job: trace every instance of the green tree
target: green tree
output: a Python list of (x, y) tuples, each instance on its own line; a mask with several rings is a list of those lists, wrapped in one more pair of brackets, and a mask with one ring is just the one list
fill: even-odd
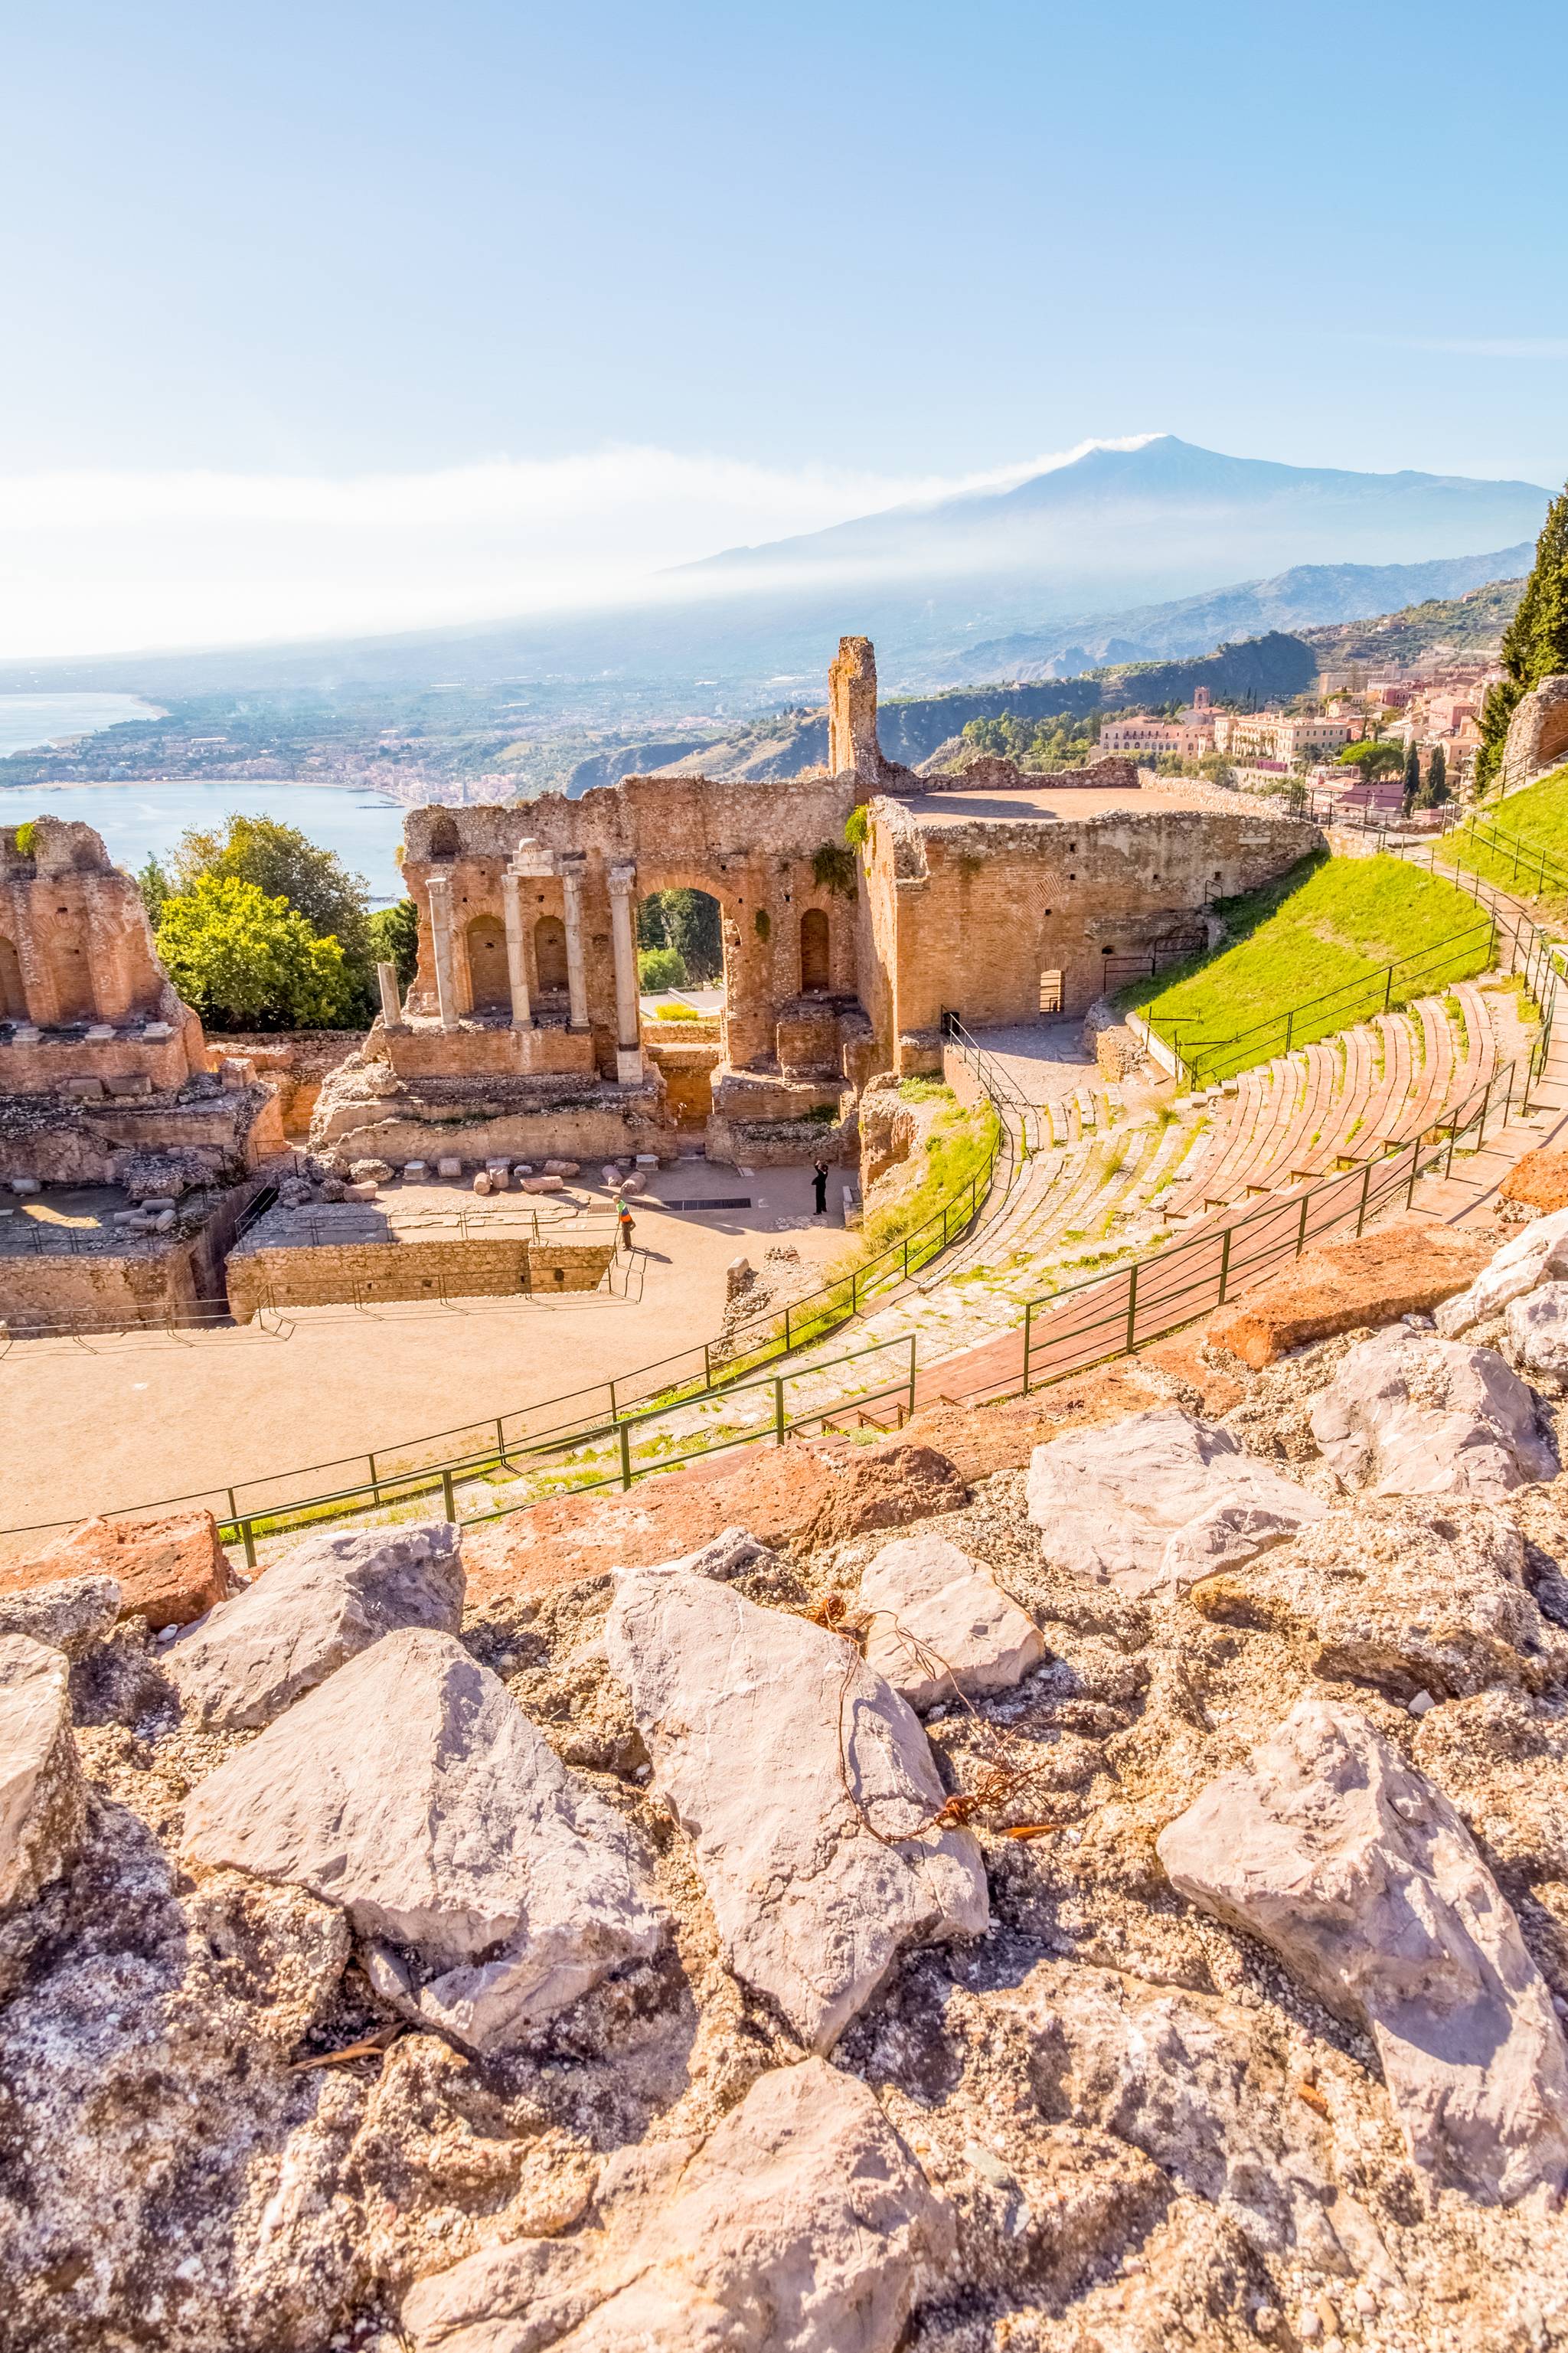
[(331, 1028), (353, 1018), (358, 997), (358, 978), (347, 966), (342, 944), (335, 936), (323, 936), (280, 895), (270, 898), (255, 884), (229, 876), (204, 874), (188, 889), (165, 899), (155, 934), (157, 951), (181, 997), (217, 1029)]
[(267, 898), (281, 898), (321, 936), (339, 940), (352, 986), (342, 1011), (345, 1022), (369, 1021), (376, 1001), (367, 887), (363, 877), (350, 871), (337, 853), (321, 848), (298, 828), (269, 818), (232, 814), (217, 830), (187, 829), (170, 859), (169, 881), (175, 892), (185, 894), (202, 876), (235, 880), (256, 886)]
[(374, 964), (384, 961), (395, 964), (401, 986), (405, 989), (415, 977), (417, 965), (418, 930), (418, 912), (414, 901), (405, 897), (386, 908), (378, 909), (369, 916), (367, 927), (369, 958)]
[(641, 949), (637, 956), (639, 987), (646, 991), (681, 987), (687, 984), (687, 970), (684, 960), (677, 950), (666, 945)]
[(1404, 766), (1403, 795), (1403, 811), (1407, 814), (1416, 806), (1422, 789), (1422, 777), (1419, 747), (1413, 733), (1405, 749)]
[(136, 878), (150, 921), (156, 927), (164, 902), (172, 894), (172, 887), (166, 871), (154, 854), (150, 854), (137, 873)]
[(723, 961), (721, 912), (717, 901), (705, 892), (689, 888), (674, 888), (648, 894), (638, 907), (638, 943), (642, 948), (672, 948), (682, 959), (689, 977), (700, 984), (716, 980), (721, 976)]
[(1502, 635), (1501, 659), (1508, 677), (1489, 689), (1480, 720), (1482, 740), (1476, 759), (1477, 791), (1484, 794), (1499, 773), (1510, 720), (1521, 698), (1546, 677), (1568, 672), (1568, 491), (1566, 488), (1552, 505), (1537, 543), (1535, 562), (1516, 611)]
[(1422, 807), (1442, 807), (1450, 797), (1447, 778), (1446, 754), (1442, 744), (1438, 744), (1434, 748), (1429, 761), (1426, 777), (1417, 799), (1416, 806)]
[(1359, 768), (1364, 781), (1371, 782), (1382, 776), (1402, 773), (1405, 764), (1405, 752), (1399, 743), (1373, 739), (1346, 746), (1339, 755), (1338, 764)]

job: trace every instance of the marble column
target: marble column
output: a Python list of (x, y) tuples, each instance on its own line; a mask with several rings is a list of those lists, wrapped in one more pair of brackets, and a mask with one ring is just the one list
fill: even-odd
[(395, 964), (381, 960), (376, 966), (384, 1028), (390, 1030), (404, 1028), (400, 988)]
[(585, 859), (583, 852), (563, 853), (560, 863), (563, 889), (564, 922), (571, 1029), (584, 1032), (589, 1029), (584, 962), (583, 947), (581, 896)]
[(511, 1011), (512, 1029), (526, 1031), (533, 1027), (528, 981), (524, 913), (522, 900), (523, 875), (514, 865), (502, 873), (502, 891)]
[(432, 873), (426, 880), (439, 1018), (442, 1029), (450, 1030), (458, 1025), (453, 958), (451, 891), (450, 876)]
[(636, 875), (636, 866), (629, 861), (614, 864), (608, 869), (616, 1006), (617, 1082), (622, 1084), (639, 1084), (644, 1075), (640, 1037), (639, 990), (632, 902)]

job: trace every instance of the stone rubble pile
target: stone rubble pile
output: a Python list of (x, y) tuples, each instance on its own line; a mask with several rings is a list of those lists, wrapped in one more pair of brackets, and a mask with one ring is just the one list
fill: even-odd
[(1362, 1323), (1315, 1301), (1323, 1336), (1272, 1355), (1254, 1309), (1244, 1358), (1211, 1333), (1037, 1398), (921, 1417), (892, 1444), (828, 1440), (766, 1458), (658, 1550), (664, 1482), (553, 1503), (507, 1554), (438, 1523), (318, 1532), (242, 1581), (206, 1516), (89, 1524), (0, 1574), (0, 2343), (57, 2353), (1237, 2353), (1249, 2345), (1342, 2353), (1548, 2353), (1568, 2332), (1568, 1482), (1558, 1470), (1568, 1418), (1568, 1212), (1516, 1233), (1483, 1269), (1459, 1250), (1432, 1331), (1378, 1236), (1347, 1269)]

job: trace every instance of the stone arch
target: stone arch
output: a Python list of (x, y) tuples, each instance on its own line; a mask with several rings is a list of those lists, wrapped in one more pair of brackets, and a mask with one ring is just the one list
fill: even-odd
[(800, 918), (800, 987), (803, 994), (826, 994), (831, 987), (831, 944), (829, 922), (826, 913), (819, 909), (806, 909)]
[(466, 931), (471, 1009), (476, 1012), (510, 1010), (510, 979), (504, 924), (500, 915), (482, 912), (469, 920)]
[(568, 965), (565, 925), (562, 917), (545, 913), (537, 919), (533, 933), (536, 988), (542, 996), (565, 992), (568, 987)]
[(440, 813), (433, 818), (429, 829), (427, 855), (431, 860), (455, 860), (459, 853), (460, 842), (458, 826), (449, 814)]
[(0, 1018), (25, 1023), (28, 1017), (19, 956), (16, 946), (10, 939), (0, 934)]

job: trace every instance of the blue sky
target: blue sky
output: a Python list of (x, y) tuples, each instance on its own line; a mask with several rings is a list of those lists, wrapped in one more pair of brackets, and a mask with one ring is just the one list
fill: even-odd
[[(261, 632), (310, 537), (268, 504), (268, 486), (392, 482), (437, 504), (467, 480), (473, 609), (500, 609), (521, 540), (503, 512), (489, 536), (475, 469), (517, 466), (556, 519), (528, 561), (641, 565), (825, 521), (931, 481), (963, 479), (1099, 438), (1170, 430), (1214, 448), (1302, 462), (1506, 474), (1556, 484), (1568, 470), (1568, 242), (1559, 164), (1568, 10), (1505, 0), (1482, 12), (1453, 5), (231, 5), (52, 4), (12, 12), (0, 44), (0, 238), (10, 360), (0, 375), (1, 476), (28, 485), (21, 556), (37, 573), (26, 609), (0, 610), (0, 650), (68, 649), (68, 575), (79, 575), (77, 643), (133, 642), (132, 538), (147, 546), (142, 636), (184, 634), (205, 600), (216, 635)], [(302, 615), (310, 628), (393, 617), (418, 584), (388, 585), (379, 558)], [(263, 546), (246, 567), (273, 587), (239, 601), (217, 545), (250, 483)], [(647, 453), (662, 490), (594, 472), (614, 448)], [(431, 592), (440, 617), (462, 601), (458, 543)], [(616, 499), (648, 524), (616, 540)], [(571, 508), (579, 491), (597, 519), (578, 537)]]

